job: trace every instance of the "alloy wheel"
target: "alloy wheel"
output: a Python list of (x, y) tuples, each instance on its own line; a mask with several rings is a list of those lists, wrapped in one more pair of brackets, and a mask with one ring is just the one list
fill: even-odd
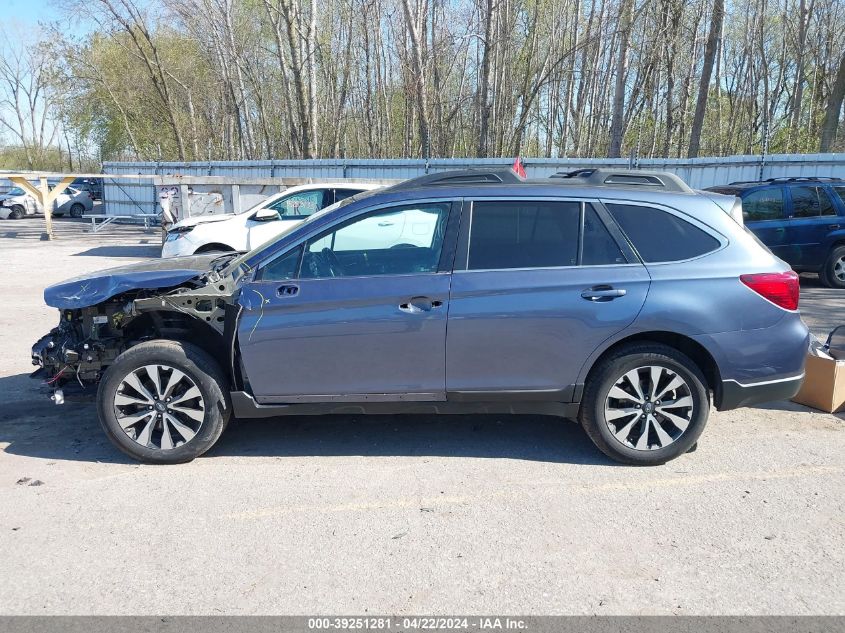
[(605, 401), (605, 421), (614, 438), (626, 447), (644, 451), (662, 449), (678, 440), (692, 422), (694, 403), (690, 386), (677, 372), (667, 367), (656, 365), (649, 365), (632, 369), (620, 377), (610, 389)]
[(178, 369), (162, 364), (146, 365), (132, 371), (123, 378), (114, 396), (114, 409), (118, 423), (130, 439), (149, 449), (170, 450), (190, 442), (197, 435), (205, 417), (205, 404), (199, 389), (193, 379)]
[(841, 282), (845, 283), (845, 255), (836, 260), (834, 264), (833, 271), (834, 276)]

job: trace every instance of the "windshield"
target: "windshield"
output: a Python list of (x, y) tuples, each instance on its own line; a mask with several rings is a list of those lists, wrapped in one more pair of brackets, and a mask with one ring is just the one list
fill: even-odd
[(23, 195), (25, 194), (24, 190), (19, 187), (13, 187), (8, 191), (8, 195), (11, 196), (18, 196)]
[(242, 254), (228, 263), (225, 269), (220, 273), (224, 275), (244, 266), (247, 259), (250, 259), (275, 245), (279, 240), (283, 239), (293, 231), (304, 227), (325, 216), (326, 214), (343, 207), (356, 201), (364, 199), (379, 192), (377, 190), (371, 190), (362, 192), (346, 198), (322, 209), (309, 216), (302, 221), (292, 225), (284, 231), (269, 241), (257, 247), (251, 251)]

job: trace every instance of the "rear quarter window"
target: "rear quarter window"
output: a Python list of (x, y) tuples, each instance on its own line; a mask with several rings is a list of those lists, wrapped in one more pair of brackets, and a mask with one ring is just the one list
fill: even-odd
[(646, 263), (655, 263), (686, 260), (717, 250), (721, 243), (708, 233), (688, 222), (663, 210), (646, 206), (619, 204), (608, 204), (608, 209), (641, 257)]

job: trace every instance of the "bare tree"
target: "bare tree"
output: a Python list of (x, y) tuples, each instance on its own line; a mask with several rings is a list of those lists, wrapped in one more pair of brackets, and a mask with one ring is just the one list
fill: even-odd
[(845, 99), (845, 53), (844, 51), (839, 62), (838, 69), (832, 88), (828, 97), (823, 121), (821, 131), (820, 152), (829, 152), (836, 138), (839, 125), (839, 119)]
[(691, 127), (688, 153), (688, 157), (697, 157), (699, 152), (702, 127), (704, 122), (705, 112), (710, 90), (710, 84), (718, 46), (718, 40), (720, 36), (724, 14), (724, 0), (714, 0), (709, 30), (705, 46), (702, 70), (700, 79), (697, 99)]
[[(10, 133), (24, 151), (28, 167), (32, 169), (43, 160), (45, 151), (53, 144), (57, 136), (59, 126), (53, 116), (50, 101), (52, 94), (49, 78), (49, 61), (42, 46), (38, 43), (27, 45), (14, 45), (5, 32), (0, 31), (0, 85), (0, 126)], [(4, 111), (10, 113), (11, 117), (4, 116)]]
[(612, 158), (620, 156), (624, 131), (625, 86), (628, 63), (628, 54), (630, 33), (633, 19), (634, 0), (621, 0), (620, 5), (617, 36), (617, 47), (615, 70), (615, 86), (613, 96), (609, 151), (608, 156)]

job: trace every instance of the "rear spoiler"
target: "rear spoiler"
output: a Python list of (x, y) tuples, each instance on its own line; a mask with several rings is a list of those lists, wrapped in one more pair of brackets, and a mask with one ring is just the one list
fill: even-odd
[(744, 219), (741, 198), (718, 193), (702, 190), (696, 192), (707, 197), (708, 197), (740, 225), (744, 227)]

